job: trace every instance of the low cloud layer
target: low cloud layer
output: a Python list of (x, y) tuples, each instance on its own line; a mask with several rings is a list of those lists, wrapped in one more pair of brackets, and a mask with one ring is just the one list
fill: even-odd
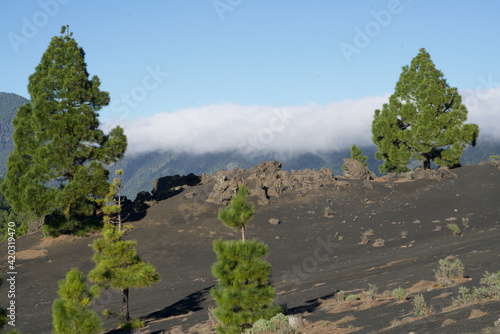
[[(246, 154), (258, 154), (272, 152), (279, 152), (288, 154), (337, 150), (348, 148), (353, 144), (360, 146), (371, 145), (371, 125), (375, 109), (379, 108), (388, 101), (388, 95), (333, 103), (323, 106), (312, 104), (305, 106), (280, 107), (258, 106), (245, 106), (228, 103), (180, 110), (169, 113), (159, 113), (149, 118), (121, 121), (120, 125), (124, 128), (129, 141), (128, 154), (135, 154), (159, 151), (166, 151), (200, 153), (213, 153), (231, 150), (237, 150)], [(489, 136), (500, 140), (500, 87), (496, 88), (460, 91), (463, 103), (468, 107), (469, 115), (468, 122), (479, 124), (482, 137)]]

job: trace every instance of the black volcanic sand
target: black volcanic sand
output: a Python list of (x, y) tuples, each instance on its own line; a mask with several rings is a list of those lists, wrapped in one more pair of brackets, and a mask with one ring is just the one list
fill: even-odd
[[(366, 309), (354, 307), (337, 313), (328, 312), (321, 301), (332, 297), (340, 289), (354, 294), (368, 288), (368, 283), (377, 285), (379, 293), (399, 287), (408, 288), (423, 280), (433, 281), (439, 259), (457, 255), (465, 265), (466, 287), (479, 286), (479, 281), (485, 271), (496, 272), (500, 270), (500, 171), (490, 164), (453, 169), (458, 177), (441, 180), (422, 180), (411, 182), (372, 182), (374, 189), (365, 188), (360, 181), (347, 181), (351, 186), (336, 190), (329, 187), (298, 192), (271, 199), (271, 204), (266, 206), (256, 205), (255, 217), (248, 225), (246, 238), (255, 238), (268, 244), (270, 253), (267, 259), (273, 267), (272, 283), (278, 294), (275, 302), (286, 305), (290, 314), (301, 313), (309, 323), (324, 320), (335, 322), (349, 315), (351, 320), (339, 326), (359, 328), (359, 333), (477, 333), (493, 324), (500, 316), (499, 300), (476, 304), (451, 311), (444, 310), (458, 294), (458, 286), (443, 288), (436, 286), (421, 290), (433, 315), (391, 327), (391, 322), (414, 316), (411, 301), (399, 302), (387, 297), (384, 303)], [(145, 320), (146, 327), (134, 333), (162, 333), (180, 325), (184, 331), (208, 320), (208, 307), (215, 304), (208, 291), (216, 282), (211, 273), (211, 266), (216, 260), (211, 243), (215, 238), (238, 239), (241, 234), (228, 228), (216, 219), (219, 206), (205, 202), (213, 183), (189, 188), (147, 210), (143, 218), (132, 222), (135, 228), (126, 238), (138, 240), (137, 249), (142, 258), (152, 263), (161, 275), (161, 282), (152, 287), (132, 289), (130, 293), (130, 315)], [(51, 303), (57, 295), (58, 283), (72, 267), (77, 267), (86, 274), (93, 268), (91, 244), (98, 236), (79, 238), (68, 236), (44, 240), (41, 232), (17, 239), (18, 256), (29, 254), (28, 250), (47, 250), (47, 254), (41, 257), (17, 260), (16, 305), (16, 328), (25, 333), (51, 333)], [(103, 294), (93, 303), (97, 310), (120, 311), (122, 293), (112, 290)], [(119, 318), (105, 319), (106, 333), (126, 333), (116, 329)], [(453, 217), (462, 230), (462, 236), (454, 236), (446, 225)], [(363, 230), (374, 229), (368, 244), (359, 244)], [(472, 309), (480, 309), (485, 315), (469, 320)], [(3, 307), (7, 305), (6, 283), (1, 290)], [(334, 217), (325, 217), (323, 213), (328, 205), (334, 212)], [(385, 239), (385, 246), (373, 247), (377, 238)], [(281, 224), (273, 225), (267, 221), (271, 218), (279, 218)], [(464, 229), (461, 218), (468, 218), (470, 227)], [(2, 272), (6, 272), (6, 256), (2, 256)], [(453, 324), (441, 327), (446, 318), (454, 320)], [(6, 245), (2, 243), (1, 252), (7, 254)], [(403, 230), (407, 232), (407, 238), (400, 238)], [(195, 194), (191, 199), (186, 195), (191, 192)]]

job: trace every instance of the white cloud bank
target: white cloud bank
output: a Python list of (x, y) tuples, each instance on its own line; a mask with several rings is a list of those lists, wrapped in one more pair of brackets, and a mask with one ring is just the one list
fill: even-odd
[[(360, 146), (372, 144), (371, 135), (371, 125), (375, 109), (379, 108), (388, 101), (388, 95), (333, 103), (323, 106), (312, 104), (305, 106), (279, 107), (259, 106), (245, 106), (228, 103), (180, 110), (169, 113), (159, 113), (151, 117), (120, 122), (128, 138), (128, 154), (134, 154), (161, 151), (200, 153), (213, 153), (231, 150), (238, 150), (247, 154), (274, 152), (295, 153), (316, 152), (349, 148), (353, 144)], [(461, 91), (463, 102), (468, 108), (469, 114), (468, 122), (479, 124), (481, 136), (491, 136), (496, 139), (500, 139), (500, 87), (487, 89)]]

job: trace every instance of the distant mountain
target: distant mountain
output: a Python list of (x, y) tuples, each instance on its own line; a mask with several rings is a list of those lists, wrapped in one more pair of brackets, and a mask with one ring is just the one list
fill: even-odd
[(30, 101), (18, 95), (11, 93), (6, 93), (0, 92), (0, 176), (4, 177), (6, 170), (6, 164), (8, 156), (14, 147), (12, 136), (14, 129), (12, 125), (12, 121), (19, 107), (24, 104)]
[[(124, 169), (123, 183), (124, 187), (124, 194), (132, 200), (139, 191), (151, 191), (154, 180), (167, 175), (185, 175), (192, 173), (199, 175), (203, 173), (212, 173), (222, 169), (230, 170), (236, 167), (248, 169), (265, 160), (277, 160), (283, 163), (283, 169), (288, 171), (309, 168), (319, 169), (323, 167), (329, 168), (336, 174), (341, 174), (342, 158), (350, 158), (350, 148), (344, 150), (314, 153), (290, 154), (281, 153), (256, 155), (250, 157), (237, 152), (226, 152), (199, 154), (163, 152), (146, 153), (132, 156), (126, 155), (124, 159), (110, 166), (111, 173), (110, 178), (114, 177), (114, 171), (120, 168)], [(12, 122), (19, 106), (30, 101), (18, 95), (10, 93), (0, 93), (0, 176), (5, 176), (7, 158), (14, 146), (12, 140), (13, 127)], [(500, 155), (500, 142), (480, 136), (476, 148), (468, 147), (460, 160), (463, 165), (472, 164), (488, 160), (491, 155)], [(369, 159), (369, 169), (377, 173), (380, 162), (373, 158), (377, 148), (374, 145), (362, 148), (363, 155), (367, 155)]]

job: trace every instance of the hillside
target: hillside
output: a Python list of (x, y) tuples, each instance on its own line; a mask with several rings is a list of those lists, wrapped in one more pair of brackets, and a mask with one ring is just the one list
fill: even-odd
[(18, 95), (11, 93), (6, 93), (0, 92), (0, 176), (4, 177), (6, 170), (6, 164), (8, 156), (14, 147), (12, 136), (14, 130), (12, 125), (12, 121), (14, 118), (18, 108), (22, 105), (30, 101)]
[[(125, 173), (123, 178), (124, 194), (133, 200), (139, 191), (151, 191), (154, 180), (166, 175), (180, 175), (210, 173), (216, 172), (220, 169), (232, 169), (233, 167), (248, 168), (266, 160), (280, 160), (283, 164), (283, 168), (288, 171), (309, 168), (319, 169), (323, 167), (331, 169), (335, 174), (341, 174), (342, 159), (350, 157), (350, 148), (338, 151), (315, 152), (295, 154), (285, 153), (261, 153), (250, 157), (238, 152), (225, 152), (198, 154), (167, 152), (156, 152), (133, 155), (126, 154), (124, 159), (108, 167), (112, 171), (110, 178), (114, 177), (114, 169), (124, 169)], [(7, 157), (13, 149), (12, 136), (13, 130), (12, 121), (19, 106), (29, 101), (18, 95), (9, 93), (0, 93), (0, 176), (5, 175)], [(481, 161), (487, 161), (491, 155), (500, 154), (500, 142), (491, 139), (480, 135), (477, 147), (467, 147), (461, 159), (462, 165), (471, 164), (476, 164)], [(380, 162), (373, 158), (377, 148), (373, 146), (361, 147), (364, 155), (369, 157), (369, 169), (377, 173)]]
[[(316, 181), (303, 176), (299, 185), (276, 196), (269, 188), (269, 204), (261, 206), (259, 197), (248, 197), (256, 206), (255, 219), (248, 225), (247, 236), (268, 243), (270, 251), (268, 259), (273, 269), (271, 280), (278, 294), (276, 300), (292, 314), (301, 314), (309, 325), (301, 332), (314, 333), (480, 333), (493, 326), (499, 317), (500, 300), (472, 302), (453, 309), (453, 300), (459, 298), (458, 287), (477, 287), (484, 272), (499, 272), (498, 241), (500, 237), (500, 171), (498, 165), (488, 163), (454, 169), (452, 174), (442, 174), (447, 178), (415, 179), (378, 179), (369, 183), (347, 179)], [(131, 316), (143, 318), (147, 327), (133, 333), (210, 333), (209, 308), (215, 304), (208, 290), (216, 283), (210, 268), (215, 259), (211, 243), (215, 238), (236, 239), (240, 234), (224, 226), (216, 218), (219, 205), (206, 201), (218, 181), (209, 179), (206, 183), (174, 190), (171, 196), (128, 220), (136, 228), (125, 238), (138, 240), (138, 254), (156, 267), (162, 278), (160, 283), (149, 288), (130, 290)], [(97, 236), (82, 238), (64, 236), (54, 239), (43, 239), (41, 232), (17, 239), (17, 328), (24, 333), (51, 333), (51, 303), (57, 295), (57, 283), (71, 267), (77, 267), (85, 273), (93, 269), (91, 243)], [(437, 284), (433, 271), (438, 268), (438, 260), (455, 256), (463, 262), (465, 278), (448, 287)], [(119, 311), (121, 296), (119, 292), (109, 291), (92, 304), (100, 312), (105, 309)], [(412, 302), (417, 294), (422, 294), (427, 304), (426, 316), (414, 316)], [(254, 180), (257, 172), (271, 182), (277, 178), (274, 171), (240, 171), (249, 180)], [(116, 329), (117, 318), (105, 319), (106, 334), (127, 333)], [(407, 289), (408, 297), (398, 303), (389, 292), (398, 287)], [(460, 226), (461, 234), (455, 237), (447, 226), (451, 221)], [(373, 299), (365, 299), (370, 283), (378, 288)], [(6, 263), (6, 244), (0, 246), (2, 268)], [(340, 291), (357, 296), (347, 301), (342, 298)], [(385, 245), (374, 248), (376, 239), (384, 239)], [(279, 218), (280, 225), (269, 224), (269, 218)], [(324, 216), (325, 207), (330, 207), (334, 215)], [(6, 287), (2, 286), (0, 293), (5, 297)], [(251, 189), (258, 183), (248, 181)], [(230, 180), (235, 172), (226, 174)]]

